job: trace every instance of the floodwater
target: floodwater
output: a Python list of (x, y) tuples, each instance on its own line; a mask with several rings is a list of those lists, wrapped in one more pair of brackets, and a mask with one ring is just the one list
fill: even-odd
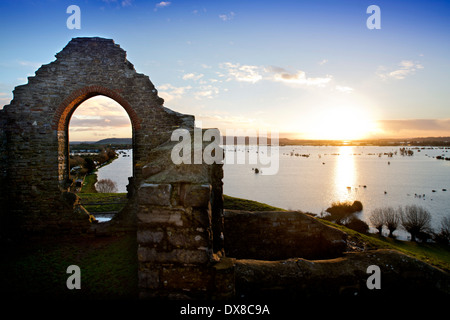
[[(285, 146), (279, 147), (278, 157), (279, 161), (278, 171), (274, 174), (266, 175), (271, 164), (266, 161), (264, 165), (250, 162), (248, 158), (242, 164), (237, 160), (239, 156), (246, 156), (255, 150), (256, 146), (225, 146), (224, 183), (224, 194), (231, 196), (263, 202), (278, 207), (291, 210), (299, 210), (319, 214), (324, 211), (335, 201), (361, 201), (364, 209), (358, 217), (367, 222), (371, 212), (375, 208), (389, 206), (395, 207), (414, 204), (421, 205), (432, 214), (432, 228), (439, 228), (442, 218), (450, 215), (450, 161), (438, 160), (436, 156), (450, 157), (450, 149), (434, 147), (407, 148), (413, 152), (413, 156), (401, 155), (400, 147), (356, 146)], [(117, 182), (120, 192), (125, 192), (131, 172), (132, 155), (130, 150), (125, 150), (128, 157), (123, 156), (98, 171), (98, 179), (109, 178)], [(404, 238), (404, 233), (396, 232), (399, 237)], [(262, 156), (264, 149), (260, 149), (258, 154)], [(255, 167), (261, 172), (255, 174)]]

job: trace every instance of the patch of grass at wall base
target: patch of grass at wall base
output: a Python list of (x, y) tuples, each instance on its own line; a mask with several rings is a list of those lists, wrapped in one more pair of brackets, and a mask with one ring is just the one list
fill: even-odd
[[(137, 283), (137, 246), (135, 233), (118, 237), (93, 238), (89, 237), (74, 239), (69, 241), (51, 242), (47, 240), (45, 243), (33, 244), (24, 244), (6, 247), (2, 245), (2, 255), (5, 259), (0, 268), (0, 292), (2, 296), (14, 299), (36, 299), (40, 300), (55, 299), (136, 299), (138, 294)], [(81, 273), (81, 289), (75, 289), (69, 290), (65, 284), (70, 275), (65, 272), (70, 265), (76, 265), (80, 267)]]
[(255, 201), (244, 199), (223, 195), (224, 201), (224, 209), (235, 210), (258, 211), (286, 211), (285, 209), (279, 208)]

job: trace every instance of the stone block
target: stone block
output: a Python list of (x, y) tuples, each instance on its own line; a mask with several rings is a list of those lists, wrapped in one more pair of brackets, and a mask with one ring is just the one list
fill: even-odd
[(170, 205), (170, 201), (172, 186), (169, 184), (151, 184), (143, 183), (140, 187), (138, 191), (138, 200), (140, 204), (168, 206)]
[(138, 222), (150, 224), (174, 225), (179, 226), (183, 226), (183, 222), (182, 217), (185, 211), (178, 209), (163, 209), (143, 208), (141, 206), (137, 214)]
[(164, 234), (165, 233), (161, 231), (143, 230), (138, 230), (137, 233), (137, 242), (141, 244), (150, 244), (159, 243), (163, 238)]
[(173, 289), (179, 289), (187, 291), (202, 291), (206, 292), (211, 286), (213, 274), (208, 268), (204, 267), (188, 266), (190, 267), (181, 267), (163, 268), (161, 274), (161, 282), (163, 287)]
[(138, 277), (138, 286), (142, 288), (145, 288), (154, 289), (158, 288), (160, 282), (159, 279), (159, 270), (139, 270)]
[(158, 251), (157, 249), (140, 246), (138, 249), (138, 260), (141, 262), (169, 263), (194, 264), (206, 264), (209, 260), (209, 255), (205, 247), (200, 247), (196, 250), (176, 249), (167, 252), (165, 251)]
[(176, 231), (174, 232), (168, 232), (167, 239), (171, 245), (177, 248), (183, 247), (186, 248), (192, 248), (205, 247), (209, 246), (209, 242), (208, 235), (204, 233), (192, 232), (184, 232)]
[(184, 193), (183, 202), (184, 206), (189, 207), (207, 207), (209, 202), (211, 201), (211, 184), (205, 184), (203, 185), (190, 185), (186, 186), (186, 189)]

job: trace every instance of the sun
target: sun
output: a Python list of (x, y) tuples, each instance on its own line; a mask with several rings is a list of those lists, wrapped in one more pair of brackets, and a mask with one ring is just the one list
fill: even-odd
[(316, 116), (310, 128), (310, 135), (312, 139), (327, 140), (358, 140), (366, 138), (376, 130), (375, 123), (369, 113), (361, 108), (346, 106), (336, 107), (327, 108), (322, 112)]

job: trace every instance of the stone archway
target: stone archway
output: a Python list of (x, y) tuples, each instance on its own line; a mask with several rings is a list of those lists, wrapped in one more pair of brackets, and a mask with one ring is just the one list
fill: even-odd
[[(104, 95), (118, 102), (128, 113), (133, 127), (133, 163), (132, 196), (125, 208), (108, 223), (107, 230), (133, 230), (137, 233), (140, 297), (195, 297), (232, 295), (234, 291), (232, 264), (220, 265), (223, 258), (223, 230), (222, 163), (174, 164), (171, 160), (171, 152), (176, 142), (170, 140), (174, 129), (185, 129), (194, 137), (194, 117), (175, 112), (164, 107), (155, 87), (147, 76), (138, 73), (126, 58), (126, 52), (108, 38), (74, 38), (56, 56), (56, 60), (39, 68), (34, 76), (28, 78), (28, 83), (15, 88), (13, 101), (0, 111), (0, 177), (1, 237), (28, 236), (36, 234), (79, 234), (93, 229), (88, 216), (79, 203), (77, 196), (69, 191), (68, 125), (73, 112), (84, 101), (96, 95)], [(194, 144), (191, 150), (199, 147)]]
[(126, 52), (111, 39), (95, 38), (73, 38), (62, 51), (56, 54), (56, 60), (39, 68), (33, 76), (28, 78), (28, 84), (15, 87), (13, 100), (0, 111), (1, 139), (0, 153), (2, 158), (0, 166), (2, 190), (1, 198), (7, 208), (2, 214), (2, 221), (6, 221), (7, 233), (29, 233), (38, 232), (51, 233), (82, 232), (89, 227), (89, 221), (73, 207), (77, 205), (75, 196), (67, 192), (69, 186), (68, 143), (68, 125), (72, 114), (82, 102), (96, 95), (104, 95), (118, 102), (127, 112), (131, 120), (133, 131), (133, 182), (132, 189), (137, 189), (142, 179), (142, 170), (136, 164), (144, 161), (151, 150), (169, 140), (174, 128), (192, 129), (194, 125), (194, 116), (177, 113), (164, 107), (163, 102), (148, 76), (136, 72), (133, 65), (126, 59)]

